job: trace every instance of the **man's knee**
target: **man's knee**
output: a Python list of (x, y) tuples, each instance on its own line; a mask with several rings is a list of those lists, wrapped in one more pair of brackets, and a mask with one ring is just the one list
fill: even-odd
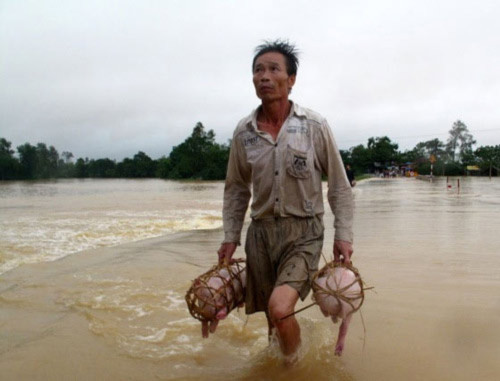
[(274, 324), (278, 324), (283, 318), (289, 315), (294, 312), (294, 309), (299, 297), (298, 292), (293, 288), (287, 285), (282, 285), (275, 288), (270, 298), (268, 307), (269, 311), (269, 316), (271, 320)]

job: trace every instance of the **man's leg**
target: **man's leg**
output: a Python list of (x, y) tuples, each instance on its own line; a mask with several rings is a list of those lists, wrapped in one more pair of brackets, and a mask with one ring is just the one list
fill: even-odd
[(286, 284), (275, 287), (269, 301), (269, 316), (274, 327), (276, 328), (282, 353), (286, 356), (294, 354), (297, 350), (301, 342), (300, 335), (300, 327), (294, 316), (291, 316), (283, 320), (280, 319), (294, 312), (294, 309), (299, 297), (298, 291)]

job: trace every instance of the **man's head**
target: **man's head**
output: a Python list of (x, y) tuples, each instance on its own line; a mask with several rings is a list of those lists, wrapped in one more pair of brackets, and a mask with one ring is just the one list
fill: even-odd
[(288, 96), (295, 83), (298, 61), (295, 47), (286, 42), (278, 41), (272, 42), (267, 42), (257, 47), (255, 56), (253, 62), (253, 81), (256, 91), (257, 96), (265, 103), (280, 101), (284, 102), (288, 101)]
[(255, 69), (255, 64), (257, 59), (262, 55), (270, 52), (279, 53), (284, 56), (287, 68), (287, 74), (290, 76), (295, 76), (297, 73), (297, 69), (299, 64), (298, 57), (298, 52), (295, 46), (287, 41), (282, 40), (278, 40), (272, 41), (266, 41), (262, 44), (256, 47), (255, 51), (255, 55), (253, 59), (252, 66), (252, 73)]

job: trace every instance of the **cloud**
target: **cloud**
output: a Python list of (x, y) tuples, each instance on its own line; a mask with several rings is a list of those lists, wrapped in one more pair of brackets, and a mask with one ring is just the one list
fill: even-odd
[(214, 132), (221, 143), (230, 138), (236, 122), (258, 105), (251, 81), (250, 65), (254, 47), (265, 38), (287, 37), (296, 42), (302, 53), (297, 82), (291, 98), (324, 114), (329, 119), (341, 149), (366, 142), (368, 137), (387, 135), (403, 148), (409, 148), (433, 134), (443, 140), (454, 121), (461, 118), (481, 144), (500, 144), (498, 97), (500, 85), (500, 28), (497, 23), (500, 7), (495, 1), (462, 2), (401, 1), (355, 2), (325, 1), (231, 2), (221, 1), (145, 1), (87, 1), (6, 1), (0, 9), (0, 135), (18, 145), (27, 141), (33, 144), (40, 141), (53, 145), (60, 151), (69, 150), (77, 156), (121, 158), (143, 151), (154, 157), (168, 154), (172, 146), (182, 143), (198, 120)]

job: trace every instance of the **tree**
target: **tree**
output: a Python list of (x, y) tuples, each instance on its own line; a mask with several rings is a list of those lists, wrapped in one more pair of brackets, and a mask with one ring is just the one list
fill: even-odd
[(110, 178), (116, 176), (116, 163), (112, 160), (108, 158), (92, 160), (88, 162), (87, 168), (88, 176), (94, 178)]
[(386, 136), (381, 137), (372, 137), (368, 139), (367, 147), (370, 152), (370, 154), (374, 167), (377, 163), (383, 166), (390, 165), (392, 162), (397, 160), (398, 156), (398, 143), (392, 143), (390, 139)]
[(87, 165), (89, 161), (87, 157), (85, 160), (82, 158), (78, 158), (75, 165), (75, 176), (78, 178), (84, 178), (88, 177), (88, 170)]
[(70, 163), (72, 158), (75, 156), (70, 152), (68, 151), (63, 151), (61, 155), (63, 158), (65, 163)]
[(158, 158), (157, 165), (156, 176), (162, 178), (169, 178), (169, 174), (171, 169), (171, 163), (170, 158), (168, 158), (164, 156), (162, 156), (159, 160)]
[(36, 147), (36, 157), (34, 177), (37, 178), (52, 178), (56, 177), (58, 167), (59, 155), (57, 151), (53, 146), (47, 147), (45, 143), (38, 143)]
[(15, 179), (17, 175), (18, 162), (13, 155), (15, 151), (11, 149), (11, 142), (10, 142), (3, 138), (0, 138), (0, 180), (8, 180)]
[(229, 150), (229, 146), (216, 144), (213, 129), (206, 132), (202, 123), (198, 122), (194, 128), (192, 134), (184, 142), (177, 146), (173, 147), (172, 151), (169, 157), (169, 162), (162, 161), (162, 172), (167, 173), (168, 178), (181, 179), (195, 178), (198, 179), (223, 179), (225, 176)]
[(156, 168), (158, 164), (142, 151), (140, 151), (134, 156), (133, 161), (135, 168), (135, 177), (146, 178), (150, 178), (155, 176)]
[(422, 174), (429, 174), (431, 169), (431, 157), (434, 157), (434, 168), (442, 171), (444, 168), (444, 163), (446, 156), (446, 152), (444, 149), (444, 143), (437, 138), (426, 141), (417, 143), (415, 147), (412, 150), (405, 153), (404, 158), (413, 163), (416, 170)]
[[(457, 120), (453, 125), (449, 132), (449, 137), (447, 141), (446, 150), (449, 154), (453, 162), (454, 161), (463, 161), (464, 158), (472, 152), (472, 147), (476, 142), (473, 137), (469, 132), (467, 127), (461, 120)], [(457, 152), (459, 160), (456, 160), (457, 156)]]
[(28, 143), (26, 143), (17, 147), (18, 154), (19, 154), (21, 177), (25, 179), (32, 179), (35, 177), (37, 162), (37, 151), (36, 147)]
[[(488, 168), (489, 175), (490, 179), (492, 175), (492, 169), (498, 165), (500, 168), (500, 145), (495, 146), (484, 146), (480, 147), (475, 151), (475, 155), (479, 160), (482, 167)], [(498, 167), (497, 170), (498, 172)]]
[(350, 150), (345, 150), (339, 149), (340, 154), (344, 165), (351, 165), (352, 167), (352, 159)]
[(350, 148), (350, 153), (352, 164), (353, 170), (359, 173), (359, 172), (363, 173), (368, 172), (372, 170), (373, 162), (371, 152), (361, 144)]

